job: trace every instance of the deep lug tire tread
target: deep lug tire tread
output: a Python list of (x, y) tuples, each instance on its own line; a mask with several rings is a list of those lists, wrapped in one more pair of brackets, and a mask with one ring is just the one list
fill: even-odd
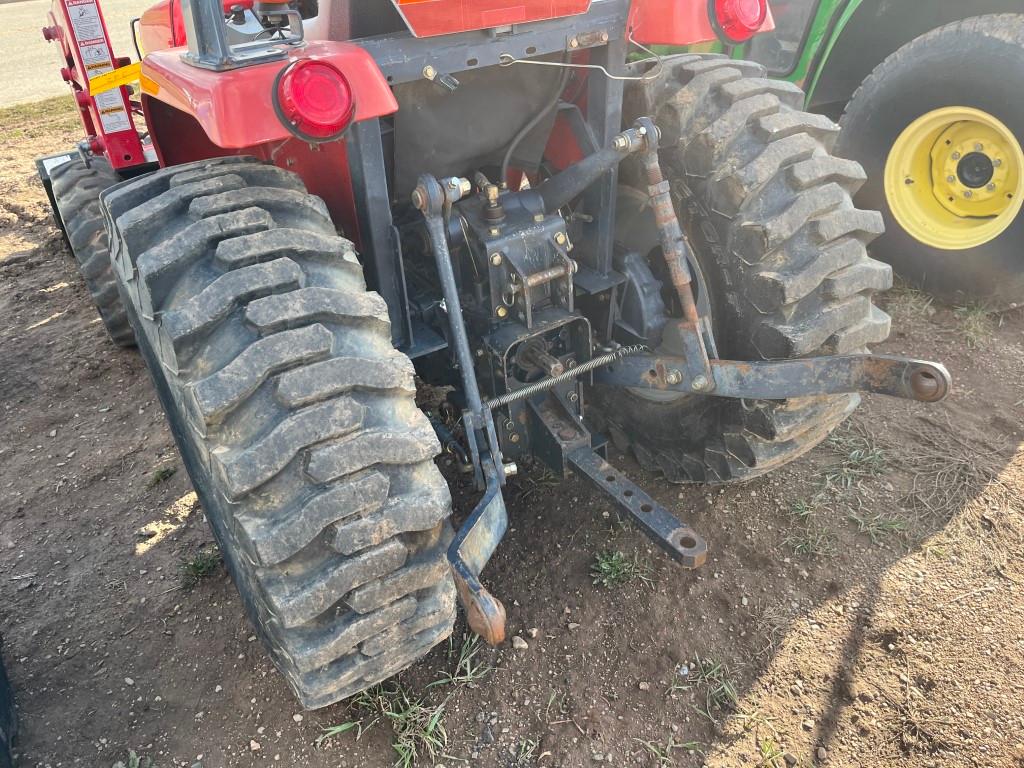
[(135, 346), (135, 338), (116, 286), (109, 256), (109, 242), (100, 205), (100, 194), (106, 189), (119, 183), (120, 179), (104, 158), (91, 158), (89, 165), (77, 158), (53, 168), (50, 174), (53, 196), (72, 252), (91, 298), (112, 341), (122, 348)]
[[(627, 93), (627, 123), (634, 115), (653, 114), (663, 133), (661, 159), (666, 176), (672, 182), (681, 221), (699, 255), (719, 263), (726, 327), (715, 328), (720, 351), (741, 359), (775, 359), (859, 351), (888, 337), (890, 318), (872, 304), (871, 294), (891, 287), (891, 268), (867, 257), (866, 245), (883, 231), (880, 214), (856, 209), (851, 199), (866, 178), (859, 164), (830, 156), (839, 128), (826, 118), (801, 112), (802, 94), (796, 87), (766, 79), (762, 66), (723, 57), (691, 54), (670, 59), (660, 80)], [(749, 403), (693, 397), (678, 406), (654, 403), (627, 392), (598, 394), (599, 404), (590, 412), (621, 447), (630, 447), (644, 468), (662, 472), (670, 481), (718, 483), (747, 480), (789, 462), (818, 444), (856, 408), (860, 397), (851, 395)], [(687, 422), (697, 432), (680, 436), (678, 407), (688, 410)], [(715, 244), (706, 239), (706, 224), (720, 234)], [(625, 172), (623, 178), (636, 185), (638, 177)]]
[(341, 700), (403, 669), (451, 633), (456, 608), (454, 588), (446, 559), (451, 495), (433, 460), (440, 447), (425, 415), (416, 406), (411, 360), (392, 348), (386, 305), (367, 289), (351, 243), (335, 234), (322, 200), (305, 193), (301, 181), (292, 173), (245, 158), (227, 158), (170, 168), (110, 190), (103, 200), (116, 234), (114, 256), (120, 286), (191, 477), (255, 626), (301, 702), (311, 709)]

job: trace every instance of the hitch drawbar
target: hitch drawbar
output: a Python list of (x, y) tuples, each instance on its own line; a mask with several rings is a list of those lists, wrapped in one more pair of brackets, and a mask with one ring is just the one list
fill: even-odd
[(568, 462), (576, 472), (604, 491), (647, 532), (657, 544), (685, 568), (697, 568), (704, 564), (707, 556), (707, 546), (705, 540), (688, 525), (681, 521), (590, 448), (583, 448), (572, 452), (567, 456)]

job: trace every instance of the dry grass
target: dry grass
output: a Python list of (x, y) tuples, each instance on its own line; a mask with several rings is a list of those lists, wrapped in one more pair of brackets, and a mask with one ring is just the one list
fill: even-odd
[(950, 517), (981, 492), (997, 475), (1001, 455), (1007, 451), (1006, 444), (984, 445), (965, 439), (958, 434), (947, 413), (943, 424), (930, 418), (921, 418), (921, 426), (908, 429), (911, 440), (904, 440), (896, 461), (911, 477), (911, 489), (900, 502), (917, 513), (942, 519)]

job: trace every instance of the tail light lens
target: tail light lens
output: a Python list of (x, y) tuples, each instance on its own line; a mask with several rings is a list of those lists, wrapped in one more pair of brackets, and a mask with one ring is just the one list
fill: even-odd
[(299, 138), (316, 143), (335, 140), (342, 136), (354, 117), (355, 105), (352, 89), (347, 79), (336, 67), (327, 62), (308, 59), (293, 62), (282, 70), (276, 81), (274, 103), (279, 117), (287, 128)]
[(768, 9), (767, 0), (710, 0), (710, 15), (715, 28), (727, 43), (742, 43), (752, 38), (764, 24), (767, 17)]

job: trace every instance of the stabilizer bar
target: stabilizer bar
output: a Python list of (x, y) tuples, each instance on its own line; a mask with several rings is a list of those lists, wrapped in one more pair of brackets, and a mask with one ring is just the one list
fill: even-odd
[(710, 377), (697, 375), (690, 378), (685, 358), (646, 354), (630, 356), (593, 373), (594, 384), (704, 394), (724, 397), (750, 399), (784, 399), (819, 395), (866, 392), (932, 403), (944, 399), (951, 390), (951, 377), (946, 368), (939, 363), (887, 355), (847, 355), (775, 361), (734, 361), (713, 359), (709, 361)]

